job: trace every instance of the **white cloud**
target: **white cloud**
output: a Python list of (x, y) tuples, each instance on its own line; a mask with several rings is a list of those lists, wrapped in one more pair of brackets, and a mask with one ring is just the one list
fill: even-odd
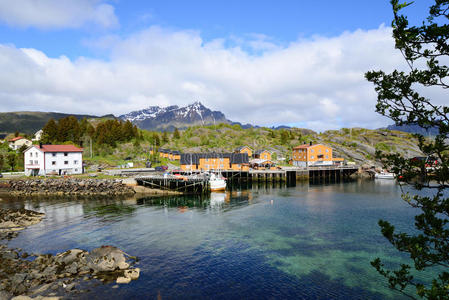
[(101, 0), (16, 0), (12, 1), (8, 0), (0, 0), (0, 21), (12, 26), (25, 27), (35, 27), (43, 29), (77, 28), (86, 25), (96, 25), (105, 28), (114, 27), (118, 25), (118, 21), (114, 11), (114, 7)]
[[(390, 29), (382, 26), (376, 30), (348, 32), (332, 38), (317, 37), (307, 40), (300, 40), (285, 46), (271, 47), (260, 55), (246, 53), (240, 46), (227, 47), (225, 38), (205, 43), (198, 32), (165, 30), (159, 27), (152, 27), (126, 38), (108, 37), (97, 43), (103, 52), (106, 48), (111, 57), (106, 61), (81, 57), (73, 61), (66, 57), (50, 58), (37, 49), (20, 49), (6, 45), (0, 45), (0, 111), (29, 110), (58, 111), (63, 112), (101, 114), (113, 113), (117, 115), (152, 105), (188, 104), (200, 99), (207, 107), (224, 112), (231, 120), (261, 125), (280, 124), (297, 124), (317, 130), (354, 126), (374, 128), (386, 125), (390, 121), (375, 113), (376, 95), (371, 84), (364, 79), (363, 75), (367, 70), (378, 69), (390, 70), (402, 64), (402, 58), (394, 48)], [(435, 93), (436, 100), (444, 104), (445, 99), (440, 93)]]

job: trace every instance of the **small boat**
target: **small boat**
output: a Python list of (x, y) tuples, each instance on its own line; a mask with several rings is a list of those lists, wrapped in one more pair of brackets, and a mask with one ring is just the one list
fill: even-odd
[(379, 173), (375, 173), (375, 178), (378, 179), (395, 179), (395, 174), (393, 173), (385, 172), (381, 172)]
[(212, 173), (209, 180), (210, 188), (211, 191), (224, 191), (226, 187), (226, 181), (224, 177), (215, 175), (216, 174)]

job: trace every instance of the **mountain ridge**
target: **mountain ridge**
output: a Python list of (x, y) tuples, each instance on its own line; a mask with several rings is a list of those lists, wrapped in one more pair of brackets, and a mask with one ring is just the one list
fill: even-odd
[(203, 105), (199, 100), (193, 103), (182, 107), (174, 105), (164, 107), (156, 106), (151, 106), (141, 110), (133, 111), (129, 113), (121, 115), (117, 118), (124, 120), (128, 120), (142, 129), (151, 130), (164, 130), (171, 131), (175, 128), (182, 129), (196, 125), (211, 125), (221, 123), (230, 124), (234, 123), (226, 118), (222, 112), (218, 111), (213, 111)]

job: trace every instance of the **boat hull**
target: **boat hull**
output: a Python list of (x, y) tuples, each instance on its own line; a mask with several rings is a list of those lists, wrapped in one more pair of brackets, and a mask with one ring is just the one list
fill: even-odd
[(222, 179), (214, 179), (209, 181), (210, 185), (210, 190), (213, 191), (224, 191), (226, 188), (226, 181)]
[(394, 174), (376, 174), (375, 177), (377, 179), (395, 179), (395, 178)]
[(227, 186), (222, 186), (224, 187), (216, 187), (212, 188), (211, 186), (211, 191), (225, 191), (226, 187)]

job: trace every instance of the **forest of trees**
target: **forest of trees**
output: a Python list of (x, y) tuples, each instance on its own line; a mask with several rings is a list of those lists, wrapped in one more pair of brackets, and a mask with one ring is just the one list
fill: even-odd
[(43, 135), (42, 142), (46, 144), (50, 143), (54, 144), (59, 143), (72, 143), (80, 145), (88, 138), (98, 145), (107, 145), (114, 147), (121, 142), (128, 142), (135, 138), (140, 139), (141, 137), (138, 128), (129, 121), (124, 122), (119, 120), (107, 120), (101, 121), (94, 127), (86, 118), (79, 121), (74, 116), (70, 116), (56, 121), (51, 118), (43, 128)]

